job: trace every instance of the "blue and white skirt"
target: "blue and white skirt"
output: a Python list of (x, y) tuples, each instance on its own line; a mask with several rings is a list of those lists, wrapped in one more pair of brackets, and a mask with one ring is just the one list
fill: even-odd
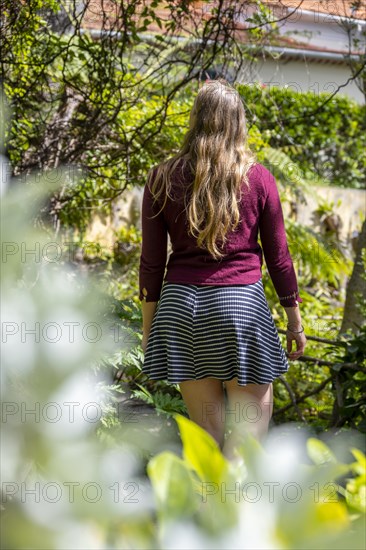
[(271, 383), (274, 379), (288, 370), (289, 364), (265, 296), (262, 279), (255, 283), (243, 285), (217, 286), (172, 283), (167, 281), (163, 283), (161, 294), (153, 319), (145, 353), (142, 370), (150, 379), (167, 381), (174, 384), (187, 380), (198, 379), (209, 377), (227, 381), (237, 377), (239, 385)]

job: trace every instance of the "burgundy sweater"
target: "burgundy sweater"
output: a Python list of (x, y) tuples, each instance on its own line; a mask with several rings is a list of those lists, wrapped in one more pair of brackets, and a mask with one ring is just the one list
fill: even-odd
[[(171, 201), (169, 197), (163, 211), (153, 219), (148, 219), (160, 210), (163, 203), (161, 198), (153, 207), (153, 199), (149, 186), (145, 184), (142, 202), (141, 220), (142, 234), (142, 245), (139, 268), (139, 299), (149, 302), (158, 301), (160, 297), (163, 281), (200, 285), (242, 285), (256, 282), (262, 277), (263, 253), (269, 273), (281, 305), (285, 307), (292, 307), (303, 301), (298, 294), (297, 280), (287, 242), (282, 208), (275, 178), (262, 164), (253, 165), (248, 174), (250, 185), (249, 192), (244, 182), (242, 199), (240, 206), (241, 221), (235, 231), (228, 232), (226, 246), (221, 250), (228, 254), (220, 260), (214, 259), (208, 251), (198, 247), (194, 238), (187, 233), (188, 222), (184, 208), (184, 196), (186, 192), (186, 205), (194, 177), (187, 163), (182, 161), (172, 175)], [(173, 248), (166, 266), (167, 253), (168, 233)], [(262, 249), (257, 240), (259, 230)]]

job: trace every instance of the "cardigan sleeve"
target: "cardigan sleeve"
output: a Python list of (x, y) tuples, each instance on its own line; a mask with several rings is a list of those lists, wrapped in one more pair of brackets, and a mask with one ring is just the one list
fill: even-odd
[[(139, 267), (139, 299), (147, 302), (158, 301), (160, 297), (161, 290), (164, 277), (167, 257), (167, 235), (168, 233), (163, 211), (156, 216), (160, 209), (157, 203), (153, 204), (153, 196), (150, 189), (148, 181), (145, 185), (143, 195), (141, 213), (142, 243)], [(151, 180), (152, 181), (155, 174), (155, 169)]]
[(273, 175), (266, 169), (264, 180), (265, 180), (266, 196), (263, 209), (260, 216), (259, 223), (260, 238), (268, 271), (279, 299), (280, 304), (284, 307), (296, 307), (298, 303), (303, 301), (299, 294), (296, 276), (291, 256), (288, 248), (282, 207), (276, 181)]

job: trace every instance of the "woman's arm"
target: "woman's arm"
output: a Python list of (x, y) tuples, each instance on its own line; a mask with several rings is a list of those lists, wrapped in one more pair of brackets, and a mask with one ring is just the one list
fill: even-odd
[(259, 224), (260, 238), (268, 271), (279, 299), (280, 304), (285, 308), (295, 307), (303, 300), (299, 295), (297, 283), (297, 279), (292, 260), (288, 247), (282, 207), (276, 181), (273, 175), (266, 169), (263, 174), (267, 194), (263, 210), (260, 217)]
[(167, 257), (167, 241), (168, 233), (163, 211), (156, 215), (160, 208), (157, 204), (153, 205), (153, 197), (149, 187), (149, 180), (145, 186), (142, 203), (141, 215), (142, 241), (139, 269), (139, 297), (142, 304), (143, 328), (143, 349), (145, 350), (150, 331), (153, 318), (159, 300), (164, 277)]

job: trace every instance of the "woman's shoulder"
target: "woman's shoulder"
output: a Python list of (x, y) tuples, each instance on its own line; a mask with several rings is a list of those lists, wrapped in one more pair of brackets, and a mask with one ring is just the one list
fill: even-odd
[(261, 194), (268, 195), (276, 184), (275, 178), (271, 171), (262, 164), (257, 162), (256, 164), (252, 165), (248, 173), (248, 178), (251, 186), (255, 187)]
[(257, 162), (251, 166), (247, 176), (254, 180), (259, 180), (262, 182), (269, 179), (273, 179), (273, 174), (262, 164)]

